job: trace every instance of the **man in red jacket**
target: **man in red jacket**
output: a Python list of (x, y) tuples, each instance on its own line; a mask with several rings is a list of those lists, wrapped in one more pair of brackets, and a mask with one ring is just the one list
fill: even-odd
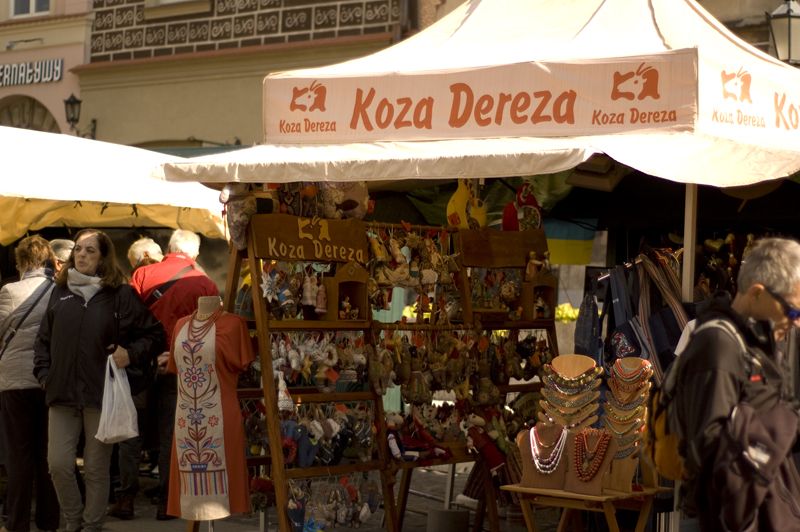
[[(198, 298), (202, 296), (219, 296), (219, 291), (216, 285), (195, 262), (199, 253), (200, 237), (189, 231), (178, 229), (173, 232), (168, 245), (168, 253), (161, 262), (141, 267), (133, 273), (131, 284), (156, 318), (161, 322), (166, 332), (168, 345), (172, 345), (174, 328), (178, 319), (191, 314), (197, 309)], [(155, 387), (158, 421), (159, 447), (159, 470), (160, 488), (159, 503), (156, 518), (160, 520), (173, 519), (166, 512), (171, 450), (173, 443), (174, 421), (177, 396), (176, 376), (164, 373), (170, 352), (166, 352), (158, 357), (159, 369)]]

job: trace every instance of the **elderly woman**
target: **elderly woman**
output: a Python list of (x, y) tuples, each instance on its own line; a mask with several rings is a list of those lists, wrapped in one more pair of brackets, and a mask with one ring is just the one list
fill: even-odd
[(59, 507), (47, 467), (48, 416), (44, 393), (33, 375), (34, 355), (32, 347), (53, 286), (49, 268), (54, 259), (49, 243), (38, 235), (22, 239), (15, 250), (16, 265), (21, 281), (7, 284), (0, 289), (0, 333), (6, 341), (0, 343), (0, 417), (6, 430), (1, 434), (6, 440), (8, 484), (5, 506), (8, 517), (4, 531), (30, 531), (32, 494), (34, 489), (36, 494), (35, 524), (39, 530), (57, 530), (59, 523)]
[[(165, 350), (164, 330), (127, 283), (115, 257), (114, 245), (108, 235), (96, 229), (84, 229), (76, 235), (74, 248), (64, 268), (59, 274), (40, 326), (35, 345), (34, 374), (45, 389), (46, 402), (49, 407), (49, 436), (48, 457), (50, 471), (68, 532), (77, 530), (94, 531), (102, 529), (109, 492), (109, 473), (112, 445), (102, 443), (95, 438), (100, 417), (107, 358), (110, 353), (118, 367), (144, 366)], [(82, 432), (85, 438), (84, 469), (86, 492), (83, 505), (75, 476), (76, 449)]]

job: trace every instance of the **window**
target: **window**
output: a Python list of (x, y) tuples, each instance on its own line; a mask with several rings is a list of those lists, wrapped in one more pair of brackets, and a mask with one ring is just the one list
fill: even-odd
[(14, 0), (13, 7), (13, 16), (23, 16), (47, 13), (50, 11), (50, 0)]
[(154, 20), (179, 16), (206, 14), (212, 13), (212, 0), (145, 0), (145, 20)]

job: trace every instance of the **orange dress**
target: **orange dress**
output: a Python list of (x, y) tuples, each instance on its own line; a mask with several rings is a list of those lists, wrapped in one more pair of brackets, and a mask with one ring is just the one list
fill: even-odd
[[(237, 393), (238, 374), (244, 371), (255, 358), (245, 321), (236, 314), (222, 313), (205, 336), (197, 342), (188, 339), (191, 316), (181, 318), (176, 324), (167, 371), (177, 374), (178, 394), (172, 450), (167, 514), (194, 521), (220, 519), (234, 513), (248, 513), (250, 509), (249, 485), (245, 454), (245, 441), (243, 423)], [(198, 320), (197, 326), (206, 323)]]

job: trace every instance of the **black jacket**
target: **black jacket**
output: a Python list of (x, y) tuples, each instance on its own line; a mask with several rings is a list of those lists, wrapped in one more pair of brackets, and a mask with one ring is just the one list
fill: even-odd
[(144, 305), (130, 286), (126, 284), (116, 288), (104, 287), (86, 303), (81, 295), (72, 292), (65, 286), (56, 286), (53, 291), (34, 344), (34, 375), (45, 387), (47, 404), (80, 408), (86, 407), (101, 408), (107, 357), (113, 350), (108, 347), (118, 344), (127, 349), (133, 366), (142, 366), (165, 350), (165, 334), (161, 325)]
[(719, 328), (707, 328), (695, 334), (680, 357), (678, 381), (674, 403), (683, 438), (681, 451), (689, 476), (683, 483), (683, 506), (688, 513), (699, 515), (702, 530), (722, 530), (718, 518), (721, 508), (720, 494), (712, 487), (712, 472), (721, 441), (720, 436), (734, 407), (741, 401), (749, 404), (757, 411), (768, 411), (781, 401), (791, 400), (786, 396), (781, 369), (774, 359), (774, 344), (770, 324), (746, 320), (731, 308), (730, 296), (718, 294), (698, 315), (697, 326), (712, 319), (724, 319), (733, 324), (745, 342), (750, 357), (745, 357), (738, 341)]

